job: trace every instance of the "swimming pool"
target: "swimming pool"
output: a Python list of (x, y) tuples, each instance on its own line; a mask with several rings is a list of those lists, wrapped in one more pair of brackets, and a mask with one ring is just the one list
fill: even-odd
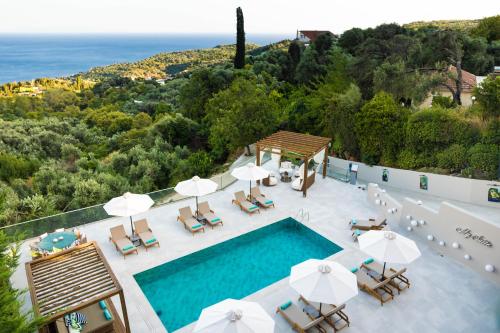
[(227, 298), (241, 299), (290, 275), (290, 267), (311, 258), (323, 259), (339, 252), (342, 248), (293, 219), (288, 218), (267, 226), (153, 268), (135, 275), (134, 277), (167, 330), (172, 332), (198, 319), (202, 309)]

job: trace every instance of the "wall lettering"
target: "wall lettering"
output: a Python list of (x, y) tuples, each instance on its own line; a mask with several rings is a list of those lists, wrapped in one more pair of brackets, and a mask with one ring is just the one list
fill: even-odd
[(466, 239), (470, 239), (474, 240), (483, 245), (488, 247), (492, 247), (493, 245), (492, 243), (483, 236), (481, 235), (473, 234), (472, 230), (468, 228), (463, 229), (459, 227), (460, 228), (456, 228), (456, 231), (461, 234), (463, 234)]

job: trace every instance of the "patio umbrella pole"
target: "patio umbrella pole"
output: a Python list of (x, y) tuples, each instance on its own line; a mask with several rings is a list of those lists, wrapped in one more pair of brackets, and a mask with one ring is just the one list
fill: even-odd
[(321, 311), (322, 307), (322, 303), (320, 301), (319, 313), (319, 317), (318, 318), (322, 316), (322, 312)]
[(384, 261), (383, 269), (382, 274), (381, 281), (385, 280), (384, 279), (385, 270), (386, 266), (386, 262)]
[(196, 198), (196, 217), (198, 220), (198, 196), (194, 197)]
[(129, 216), (131, 225), (132, 235), (134, 234), (134, 230), (133, 225), (132, 218), (133, 217)]

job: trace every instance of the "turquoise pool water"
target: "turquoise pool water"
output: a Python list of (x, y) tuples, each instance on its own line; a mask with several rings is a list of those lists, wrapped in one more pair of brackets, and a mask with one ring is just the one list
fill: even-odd
[(227, 298), (241, 299), (288, 276), (292, 266), (310, 258), (323, 259), (338, 252), (343, 249), (290, 217), (259, 229), (137, 274), (134, 277), (168, 331), (172, 332), (198, 319), (202, 309)]

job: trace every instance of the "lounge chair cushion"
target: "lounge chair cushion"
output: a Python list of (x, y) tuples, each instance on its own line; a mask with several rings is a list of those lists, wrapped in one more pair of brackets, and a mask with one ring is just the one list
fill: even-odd
[(258, 209), (258, 206), (254, 205), (251, 206), (247, 209), (252, 210)]
[(365, 264), (367, 265), (375, 261), (374, 260), (373, 258), (369, 258), (365, 260), (364, 263)]
[(146, 244), (150, 244), (156, 242), (157, 241), (156, 238), (154, 238), (154, 237), (146, 241)]
[(122, 251), (128, 251), (134, 248), (134, 246), (132, 245), (128, 245), (123, 247), (122, 246)]
[(356, 219), (352, 219), (351, 222), (351, 224), (355, 225), (357, 223)]
[(285, 303), (280, 306), (281, 311), (282, 310), (286, 310), (289, 306), (290, 307), (292, 303), (293, 302), (289, 301)]
[(109, 310), (107, 309), (106, 308), (103, 312), (103, 314), (106, 320), (111, 320), (112, 318), (112, 316)]
[(107, 306), (104, 300), (100, 300), (102, 301), (99, 301), (99, 304), (100, 308), (104, 310), (105, 309), (107, 309)]
[(351, 271), (352, 273), (356, 273), (358, 270), (358, 268), (356, 267), (354, 268), (352, 268)]
[(213, 223), (221, 221), (221, 219), (219, 218), (213, 218), (215, 219), (211, 219), (210, 222), (214, 222)]
[(361, 234), (361, 232), (358, 228), (357, 231), (356, 229), (354, 233), (358, 236), (362, 235)]
[(197, 229), (202, 227), (202, 225), (200, 224), (195, 224), (197, 225), (192, 225), (191, 228), (193, 229)]
[(266, 200), (265, 203), (266, 205), (270, 205), (273, 204), (273, 200)]

